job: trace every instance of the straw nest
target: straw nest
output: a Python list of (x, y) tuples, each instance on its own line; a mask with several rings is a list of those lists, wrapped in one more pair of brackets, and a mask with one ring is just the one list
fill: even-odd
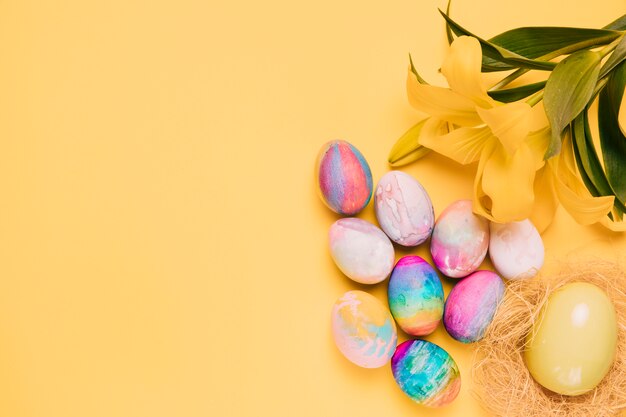
[[(511, 282), (500, 306), (484, 338), (477, 344), (476, 354), (472, 369), (473, 393), (485, 408), (494, 415), (510, 417), (522, 416), (527, 417), (533, 416), (550, 417), (615, 416), (626, 408), (626, 274), (621, 266), (614, 263), (599, 261), (590, 261), (585, 263), (560, 267), (556, 274), (539, 276), (529, 280)], [(605, 290), (615, 306), (618, 325), (618, 343), (615, 363), (608, 374), (594, 390), (580, 396), (566, 396), (557, 394), (545, 389), (534, 381), (524, 363), (523, 353), (526, 336), (537, 318), (541, 309), (552, 292), (566, 284), (581, 281), (592, 283)]]

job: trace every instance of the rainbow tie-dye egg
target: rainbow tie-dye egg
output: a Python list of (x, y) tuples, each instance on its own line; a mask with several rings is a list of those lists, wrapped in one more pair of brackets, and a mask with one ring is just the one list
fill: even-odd
[(460, 373), (457, 364), (449, 354), (442, 348), (430, 342), (422, 340), (408, 340), (397, 346), (391, 362), (392, 373), (397, 383), (404, 393), (408, 395), (412, 400), (420, 404), (431, 407), (438, 407), (447, 405), (455, 399), (460, 391), (461, 383)]
[(388, 284), (388, 299), (390, 310), (399, 327), (408, 334), (416, 336), (427, 335), (434, 331), (442, 317), (444, 306), (444, 294), (441, 281), (433, 267), (420, 256), (405, 256), (398, 261), (393, 270)]
[(319, 152), (316, 165), (316, 178), (321, 199), (330, 209), (339, 214), (349, 216), (355, 215), (363, 209), (370, 201), (373, 189), (373, 182), (370, 168), (364, 157), (358, 149), (346, 141), (340, 140), (335, 140), (325, 144)]
[(366, 292), (357, 290), (347, 292), (337, 300), (333, 308), (331, 317), (333, 338), (337, 347), (346, 358), (357, 365), (366, 368), (375, 368), (383, 366), (388, 363), (395, 350), (397, 339), (397, 333), (395, 324), (391, 315), (382, 303), (378, 299)]

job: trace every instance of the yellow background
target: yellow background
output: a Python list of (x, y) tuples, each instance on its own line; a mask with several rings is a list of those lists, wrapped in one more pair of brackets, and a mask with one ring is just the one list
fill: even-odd
[[(281, 0), (255, 1), (57, 0), (53, 1), (1, 0), (0, 15), (0, 415), (8, 417), (191, 416), (423, 416), (483, 415), (468, 391), (472, 348), (454, 342), (440, 328), (430, 339), (447, 348), (459, 363), (464, 383), (459, 399), (443, 410), (426, 410), (412, 403), (397, 388), (387, 367), (369, 371), (349, 364), (333, 346), (328, 318), (333, 301), (347, 289), (362, 288), (340, 275), (327, 252), (326, 232), (336, 217), (324, 207), (314, 191), (313, 167), (318, 148), (329, 139), (344, 138), (356, 145), (369, 160), (376, 182), (388, 169), (385, 158), (394, 140), (420, 117), (407, 105), (404, 87), (409, 51), (423, 75), (436, 83), (445, 48), (443, 22), (436, 11), (445, 1), (425, 0), (377, 2), (323, 0), (307, 2)], [(486, 37), (522, 25), (565, 25), (601, 27), (626, 11), (625, 1), (528, 0), (523, 2), (455, 0), (452, 12), (465, 26)], [(549, 262), (592, 251), (614, 259), (626, 249), (626, 238), (595, 227), (580, 228), (562, 210), (544, 237)], [(463, 168), (435, 155), (405, 169), (425, 184), (438, 213), (453, 200), (470, 197), (473, 167)], [(384, 302), (385, 284), (368, 288)], [(374, 220), (371, 203), (361, 217)]]

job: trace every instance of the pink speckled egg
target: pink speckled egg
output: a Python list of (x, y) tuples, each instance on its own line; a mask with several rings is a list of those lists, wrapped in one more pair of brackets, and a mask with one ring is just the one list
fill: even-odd
[(455, 339), (464, 343), (472, 343), (481, 339), (492, 320), (496, 310), (504, 294), (505, 286), (501, 278), (494, 272), (483, 270), (476, 272), (461, 280), (453, 287), (445, 303), (443, 321), (447, 332)]
[(369, 165), (360, 151), (348, 142), (340, 140), (335, 140), (325, 144), (320, 151), (317, 159), (316, 170), (316, 178), (321, 199), (331, 210), (342, 215), (352, 216), (361, 211), (369, 202), (372, 194), (373, 186), (372, 174)]
[(344, 218), (336, 221), (331, 227), (329, 233), (329, 240), (331, 256), (341, 271), (354, 281), (365, 284), (374, 284), (383, 281), (393, 270), (395, 255), (393, 245), (383, 231), (374, 225), (364, 220), (357, 218)]
[(425, 190), (419, 182), (411, 176), (401, 171), (390, 171), (381, 178), (376, 189), (375, 198), (375, 208), (376, 216), (381, 227), (391, 240), (401, 245), (410, 247), (418, 245), (428, 239), (432, 231), (434, 222), (434, 212), (430, 198)]
[(487, 254), (489, 243), (489, 222), (485, 219), (472, 213), (472, 202), (468, 200), (460, 200), (451, 204), (442, 212), (434, 226), (430, 248), (433, 261), (438, 269), (448, 277), (457, 278), (464, 277), (477, 270)]

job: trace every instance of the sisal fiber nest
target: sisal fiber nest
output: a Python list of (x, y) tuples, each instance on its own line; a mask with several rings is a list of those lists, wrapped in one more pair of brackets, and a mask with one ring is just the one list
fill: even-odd
[[(486, 410), (496, 416), (517, 417), (550, 417), (615, 416), (626, 408), (626, 273), (618, 264), (604, 261), (591, 261), (562, 267), (556, 274), (539, 276), (529, 280), (513, 281), (509, 284), (504, 297), (485, 336), (477, 345), (472, 371), (473, 393)], [(562, 286), (574, 282), (589, 282), (603, 289), (614, 303), (618, 326), (618, 336), (615, 362), (607, 375), (594, 390), (580, 396), (566, 396), (557, 394), (545, 389), (534, 381), (524, 363), (523, 354), (525, 339), (549, 295)]]

